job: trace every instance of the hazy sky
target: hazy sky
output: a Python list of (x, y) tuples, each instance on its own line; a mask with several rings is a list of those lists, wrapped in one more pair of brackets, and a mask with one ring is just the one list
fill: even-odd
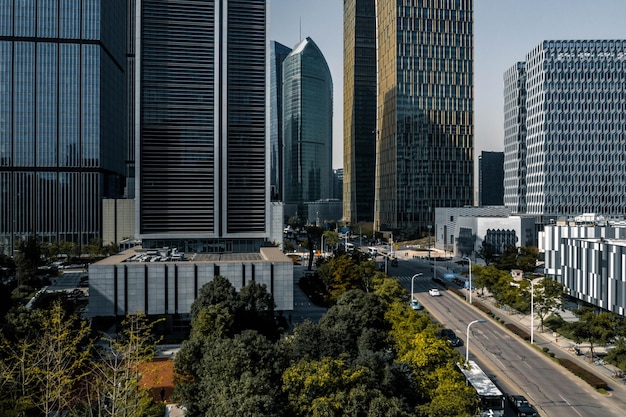
[[(518, 61), (523, 61), (527, 52), (544, 40), (571, 39), (626, 39), (626, 0), (474, 0), (474, 38), (475, 152), (476, 158), (483, 151), (503, 151), (503, 73)], [(343, 2), (339, 0), (268, 0), (270, 4), (271, 39), (292, 48), (302, 37), (311, 37), (324, 55), (332, 73), (334, 89), (333, 161), (333, 168), (343, 167), (343, 38)]]

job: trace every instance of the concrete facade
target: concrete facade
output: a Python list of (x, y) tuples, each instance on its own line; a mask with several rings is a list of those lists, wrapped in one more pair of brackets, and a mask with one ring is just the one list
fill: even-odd
[(469, 256), (479, 251), (483, 246), (483, 242), (490, 244), (497, 253), (503, 251), (509, 244), (518, 247), (536, 245), (534, 229), (535, 221), (534, 217), (511, 216), (509, 208), (502, 206), (487, 206), (485, 207), (437, 208), (435, 212), (434, 244), (436, 248), (450, 252), (457, 256)]
[(268, 290), (273, 295), (277, 310), (288, 311), (293, 309), (293, 263), (277, 247), (261, 248), (260, 253), (234, 254), (186, 254), (187, 260), (158, 262), (159, 251), (134, 248), (91, 265), (89, 269), (89, 313), (90, 317), (101, 316), (118, 316), (136, 313), (144, 313), (150, 315), (167, 315), (188, 314), (202, 286), (209, 282), (217, 275), (227, 278), (237, 290), (252, 281), (266, 285)]

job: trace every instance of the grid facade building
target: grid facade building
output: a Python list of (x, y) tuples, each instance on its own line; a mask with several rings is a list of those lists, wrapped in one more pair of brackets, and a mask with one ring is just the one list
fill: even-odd
[(457, 207), (473, 204), (473, 0), (444, 1), (382, 0), (377, 3), (378, 39), (378, 73), (376, 170), (374, 230), (411, 229), (424, 232), (434, 222), (434, 207)]
[(323, 55), (311, 38), (306, 38), (297, 45), (283, 62), (283, 85), (284, 197), (285, 203), (296, 206), (299, 213), (306, 213), (305, 202), (331, 198), (333, 189), (332, 180), (332, 101), (333, 87), (330, 71)]
[(526, 69), (525, 62), (519, 62), (507, 70), (504, 75), (504, 199), (504, 204), (515, 213), (526, 213)]
[(102, 236), (102, 215), (101, 200), (106, 197), (119, 197), (123, 193), (126, 153), (126, 103), (125, 70), (126, 2), (122, 0), (31, 0), (29, 1), (0, 1), (0, 245), (12, 255), (16, 240), (34, 234), (42, 241), (65, 241), (84, 244)]
[(269, 150), (266, 112), (269, 102), (266, 88), (269, 82), (267, 57), (269, 42), (266, 21), (266, 0), (233, 0), (200, 2), (189, 0), (144, 0), (138, 3), (136, 23), (136, 171), (138, 235), (144, 242), (144, 247), (176, 247), (187, 252), (238, 252), (257, 251), (266, 239), (269, 219)]
[(346, 0), (344, 4), (344, 144), (343, 220), (354, 224), (361, 222), (372, 222), (374, 217), (376, 146), (376, 94), (377, 90), (376, 59), (376, 11), (375, 0)]
[[(557, 40), (542, 42), (526, 55), (526, 100), (519, 103), (526, 108), (525, 128), (526, 132), (526, 213), (552, 218), (583, 213), (596, 213), (604, 215), (623, 215), (626, 211), (623, 203), (626, 198), (626, 90), (626, 40)], [(511, 152), (506, 158), (516, 158)]]

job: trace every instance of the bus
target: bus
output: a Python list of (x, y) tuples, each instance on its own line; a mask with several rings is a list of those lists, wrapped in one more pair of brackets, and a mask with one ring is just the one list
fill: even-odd
[(479, 397), (479, 404), (480, 412), (477, 416), (483, 417), (496, 416), (504, 416), (505, 408), (505, 396), (501, 391), (481, 369), (473, 360), (468, 361), (469, 368), (465, 367), (461, 364), (456, 364), (465, 377), (467, 384), (472, 386), (476, 391)]

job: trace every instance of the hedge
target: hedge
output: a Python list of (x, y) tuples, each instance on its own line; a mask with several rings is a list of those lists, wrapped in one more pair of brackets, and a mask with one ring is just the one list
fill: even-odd
[(608, 387), (607, 383), (603, 380), (594, 374), (588, 371), (572, 361), (566, 358), (557, 358), (558, 362), (568, 370), (582, 379), (594, 388), (597, 389), (607, 389)]

